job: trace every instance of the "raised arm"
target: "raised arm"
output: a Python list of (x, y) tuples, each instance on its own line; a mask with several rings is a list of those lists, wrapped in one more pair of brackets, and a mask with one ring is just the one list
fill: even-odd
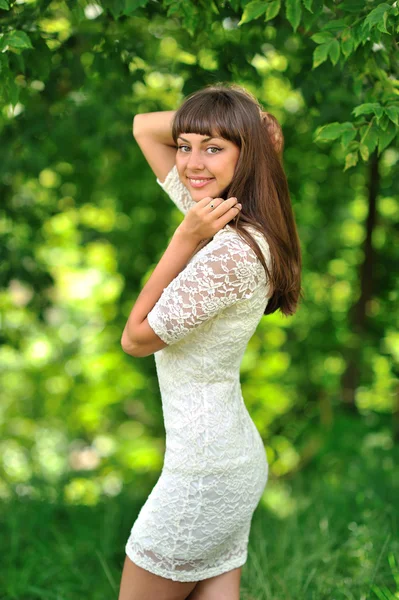
[(160, 181), (164, 182), (167, 175), (175, 165), (176, 147), (171, 134), (171, 125), (173, 117), (176, 111), (160, 111), (156, 112), (136, 114), (133, 120), (133, 135), (153, 172)]

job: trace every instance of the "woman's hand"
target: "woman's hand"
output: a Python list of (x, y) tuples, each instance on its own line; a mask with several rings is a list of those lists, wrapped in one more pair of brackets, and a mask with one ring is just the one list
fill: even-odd
[[(187, 212), (183, 221), (177, 229), (186, 236), (198, 243), (212, 237), (228, 223), (237, 216), (242, 207), (235, 197), (231, 197), (226, 200), (219, 198), (206, 197), (199, 201)], [(213, 208), (209, 205), (213, 204)]]

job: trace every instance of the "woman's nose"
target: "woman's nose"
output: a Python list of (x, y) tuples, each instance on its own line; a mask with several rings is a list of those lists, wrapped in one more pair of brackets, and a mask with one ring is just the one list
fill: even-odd
[(202, 158), (200, 150), (196, 151), (197, 150), (192, 150), (189, 154), (189, 155), (187, 163), (190, 169), (202, 169), (204, 165), (203, 164), (203, 158)]

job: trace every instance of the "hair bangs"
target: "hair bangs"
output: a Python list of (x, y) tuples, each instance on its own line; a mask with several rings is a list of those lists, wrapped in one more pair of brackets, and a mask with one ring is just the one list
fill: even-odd
[(172, 129), (172, 136), (176, 144), (179, 135), (186, 133), (190, 133), (215, 137), (221, 137), (230, 141), (241, 147), (241, 139), (239, 135), (233, 136), (234, 127), (232, 127), (232, 108), (228, 98), (221, 97), (220, 94), (209, 94), (204, 98), (193, 98), (188, 100), (176, 111), (173, 122)]

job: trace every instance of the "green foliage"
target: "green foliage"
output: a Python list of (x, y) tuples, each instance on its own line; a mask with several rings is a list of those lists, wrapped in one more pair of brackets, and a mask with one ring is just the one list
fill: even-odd
[[(385, 122), (377, 124), (377, 137), (379, 154), (396, 138), (399, 125), (398, 119), (399, 103), (398, 92), (399, 80), (395, 34), (399, 31), (399, 8), (396, 2), (384, 2), (374, 6), (374, 2), (344, 2), (326, 6), (322, 0), (313, 1), (285, 0), (284, 6), (279, 0), (254, 0), (242, 3), (243, 10), (238, 25), (243, 28), (263, 15), (266, 22), (285, 18), (310, 51), (309, 38), (317, 45), (313, 50), (312, 71), (329, 62), (332, 67), (339, 70), (342, 78), (353, 90), (353, 101), (361, 102), (351, 111), (355, 118), (352, 122), (358, 132), (365, 120), (356, 118), (364, 114), (356, 112), (359, 107), (369, 103), (370, 97), (382, 106), (385, 114), (391, 119), (395, 126), (386, 132)], [(16, 29), (14, 14), (9, 27), (5, 18), (0, 41), (0, 48), (3, 53), (0, 64), (6, 82), (3, 101), (15, 107), (19, 100), (20, 86), (16, 79), (19, 70), (26, 71), (22, 51), (35, 50), (29, 35), (24, 29), (24, 12), (20, 10), (15, 15), (20, 24), (20, 29)], [(219, 8), (216, 3), (190, 2), (183, 0), (163, 0), (158, 9), (160, 13), (164, 10), (167, 17), (180, 20), (182, 25), (192, 38), (212, 25), (213, 19), (219, 19), (222, 12), (229, 4), (234, 11), (241, 12), (238, 2), (224, 2)], [(116, 20), (139, 14), (148, 6), (148, 0), (113, 0), (96, 6)], [(357, 163), (350, 157), (361, 155), (362, 160), (367, 161), (372, 151), (369, 145), (358, 140), (350, 149), (346, 143), (345, 169)], [(69, 12), (77, 25), (86, 20), (85, 11), (90, 10), (81, 3)], [(51, 38), (45, 27), (30, 35), (38, 40), (38, 51), (43, 48), (40, 38), (51, 48)], [(40, 11), (40, 2), (36, 2), (25, 10), (36, 18)], [(61, 2), (59, 10), (66, 9), (66, 5)], [(316, 133), (315, 141), (323, 139)], [(4, 9), (9, 8), (7, 3), (3, 1)], [(213, 45), (209, 37), (206, 43)], [(12, 55), (11, 62), (7, 55)]]
[[(162, 411), (153, 358), (137, 360), (123, 354), (119, 340), (134, 300), (181, 218), (164, 196), (130, 133), (134, 113), (175, 109), (187, 94), (214, 81), (235, 81), (247, 87), (281, 121), (286, 139), (284, 161), (302, 244), (304, 301), (293, 319), (285, 320), (279, 314), (263, 319), (249, 344), (241, 366), (243, 397), (264, 439), (274, 478), (286, 477), (324, 449), (311, 435), (320, 423), (331, 422), (349, 388), (361, 415), (394, 414), (398, 335), (394, 315), (399, 292), (394, 274), (399, 257), (395, 237), (398, 208), (398, 83), (396, 50), (397, 9), (393, 2), (381, 13), (373, 2), (253, 2), (153, 2), (116, 0), (93, 5), (82, 2), (10, 2), (1, 14), (0, 65), (2, 78), (0, 124), (2, 155), (0, 170), (1, 323), (0, 384), (4, 400), (0, 407), (0, 495), (7, 498), (12, 490), (34, 497), (36, 478), (42, 477), (70, 503), (93, 505), (105, 495), (119, 494), (125, 482), (140, 474), (143, 479), (156, 473), (162, 463), (164, 444)], [(370, 227), (371, 193), (378, 164), (375, 223)], [(326, 44), (329, 50), (321, 66), (313, 66), (315, 52)], [(351, 359), (359, 370), (358, 376), (347, 375)]]
[[(316, 464), (290, 478), (270, 479), (253, 519), (249, 541), (248, 559), (242, 570), (241, 594), (244, 599), (269, 600), (278, 598), (311, 600), (330, 596), (337, 599), (357, 600), (362, 597), (383, 600), (396, 600), (399, 589), (398, 557), (399, 547), (397, 512), (398, 479), (395, 475), (399, 452), (389, 444), (389, 433), (384, 422), (362, 423), (355, 419), (341, 418), (330, 432), (324, 431), (325, 451)], [(140, 509), (155, 482), (154, 477), (141, 489), (137, 479), (118, 496), (91, 506), (66, 502), (58, 495), (48, 493), (44, 488), (40, 497), (30, 499), (17, 494), (1, 505), (0, 526), (6, 540), (12, 540), (0, 564), (3, 597), (9, 600), (55, 598), (102, 600), (105, 596), (117, 597), (124, 558), (124, 546)]]

